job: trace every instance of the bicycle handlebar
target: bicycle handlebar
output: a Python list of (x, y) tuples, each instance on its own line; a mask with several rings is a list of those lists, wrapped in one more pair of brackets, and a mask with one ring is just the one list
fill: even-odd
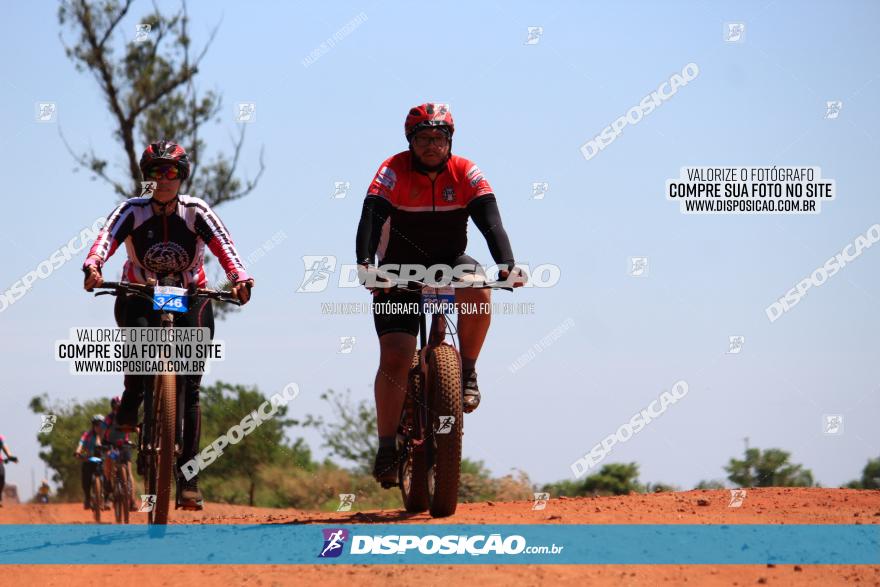
[[(109, 290), (96, 292), (94, 296), (105, 295), (117, 295), (121, 292), (126, 293), (131, 293), (152, 301), (155, 286), (149, 285), (126, 282), (116, 282), (104, 281), (101, 286), (96, 286), (92, 289), (104, 289)], [(230, 292), (207, 289), (200, 289), (192, 286), (186, 290), (189, 297), (199, 297), (212, 299), (241, 306), (241, 302)]]

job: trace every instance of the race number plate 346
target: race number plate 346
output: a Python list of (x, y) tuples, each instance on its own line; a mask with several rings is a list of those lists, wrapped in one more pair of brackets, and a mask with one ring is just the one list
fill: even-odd
[(153, 305), (153, 310), (161, 310), (184, 313), (188, 311), (188, 298), (186, 293), (186, 289), (182, 288), (167, 286), (158, 286), (154, 288)]
[(455, 292), (452, 286), (439, 287), (441, 288), (426, 287), (422, 289), (422, 311), (427, 314), (455, 314)]

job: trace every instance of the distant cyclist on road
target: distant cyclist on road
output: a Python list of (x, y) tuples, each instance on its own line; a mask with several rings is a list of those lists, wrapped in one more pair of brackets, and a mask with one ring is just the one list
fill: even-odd
[[(86, 272), (84, 286), (88, 291), (103, 284), (101, 268), (122, 244), (129, 255), (123, 269), (123, 280), (143, 284), (169, 276), (175, 278), (180, 287), (206, 287), (207, 283), (203, 265), (206, 245), (217, 258), (232, 286), (231, 291), (243, 305), (248, 302), (254, 281), (248, 274), (226, 227), (205, 201), (192, 196), (178, 194), (181, 184), (190, 175), (190, 161), (184, 149), (173, 141), (161, 140), (149, 145), (141, 157), (140, 168), (145, 180), (158, 183), (150, 197), (131, 198), (123, 202), (112, 212), (91, 249), (83, 267)], [(199, 392), (201, 375), (189, 375), (185, 377), (184, 439), (178, 467), (192, 458), (199, 452), (200, 426)], [(117, 324), (127, 327), (159, 327), (159, 315), (148, 301), (136, 296), (117, 296), (114, 312)], [(124, 431), (134, 431), (138, 420), (138, 410), (143, 398), (144, 386), (152, 383), (153, 376), (126, 375), (123, 394), (117, 417), (117, 425)], [(213, 310), (210, 300), (198, 298), (191, 300), (188, 311), (177, 316), (174, 327), (207, 327), (214, 334)], [(187, 481), (179, 480), (177, 504), (184, 509), (202, 510), (202, 497), (198, 487), (198, 476)]]
[[(102, 442), (105, 446), (116, 446), (119, 452), (120, 462), (127, 467), (129, 478), (132, 482), (131, 487), (131, 506), (133, 510), (137, 507), (136, 496), (131, 467), (131, 448), (127, 445), (130, 441), (129, 433), (120, 430), (116, 423), (118, 409), (121, 401), (121, 397), (117, 396), (111, 399), (111, 412), (104, 417), (104, 430)], [(110, 458), (104, 458), (104, 478), (112, 480), (112, 468), (113, 464)], [(112, 492), (111, 483), (107, 483), (106, 494), (111, 496)]]
[(49, 502), (50, 487), (48, 481), (45, 479), (43, 479), (40, 486), (37, 491), (36, 499), (37, 503), (46, 504)]
[(5, 485), (5, 467), (3, 458), (3, 454), (6, 454), (6, 459), (12, 462), (18, 462), (18, 458), (12, 455), (5, 441), (5, 437), (0, 434), (0, 507), (4, 507), (2, 502)]
[[(81, 472), (81, 485), (84, 496), (84, 509), (91, 509), (91, 501), (95, 499), (104, 501), (101, 505), (103, 509), (109, 509), (109, 502), (102, 496), (90, 496), (92, 474), (96, 472), (103, 473), (99, 469), (99, 464), (89, 461), (89, 457), (102, 457), (101, 453), (104, 419), (101, 414), (92, 416), (90, 429), (85, 431), (81, 436), (74, 454), (78, 459), (82, 459)], [(106, 479), (102, 486), (106, 484)]]
[[(499, 280), (509, 280), (512, 286), (523, 286), (525, 277), (517, 267), (508, 236), (503, 226), (494, 191), (480, 169), (468, 159), (451, 154), (451, 143), (455, 128), (452, 115), (447, 104), (427, 103), (411, 108), (405, 120), (405, 134), (410, 149), (384, 160), (368, 189), (356, 235), (356, 259), (365, 275), (375, 274), (374, 259), (378, 254), (378, 264), (419, 264), (427, 268), (436, 263), (456, 267), (467, 266), (472, 277), (482, 272), (476, 261), (466, 254), (468, 218), (472, 219), (486, 240), (495, 263), (499, 266)], [(420, 317), (414, 313), (378, 313), (374, 311), (374, 323), (380, 345), (380, 363), (375, 382), (379, 443), (374, 472), (377, 481), (389, 484), (397, 483), (397, 459), (396, 434), (407, 385), (407, 376), (416, 346)], [(476, 409), (481, 397), (477, 382), (476, 363), (490, 324), (490, 311), (459, 314), (458, 327), (461, 348), (463, 387), (463, 410), (468, 413)], [(402, 304), (419, 303), (420, 294), (376, 290), (373, 301), (381, 308), (388, 302)], [(457, 288), (457, 303), (482, 304), (490, 302), (489, 289)]]

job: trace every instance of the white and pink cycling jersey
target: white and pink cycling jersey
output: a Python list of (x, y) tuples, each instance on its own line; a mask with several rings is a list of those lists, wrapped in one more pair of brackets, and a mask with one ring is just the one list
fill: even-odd
[(235, 283), (250, 279), (228, 231), (219, 218), (203, 200), (187, 195), (179, 195), (176, 208), (169, 216), (155, 214), (149, 197), (132, 198), (123, 202), (112, 212), (90, 250), (83, 268), (93, 265), (100, 268), (124, 242), (128, 257), (123, 269), (123, 279), (133, 283), (147, 283), (147, 279), (157, 279), (161, 276), (179, 276), (183, 288), (193, 284), (203, 289), (207, 283), (204, 268), (204, 248), (206, 244), (218, 259), (230, 282)]

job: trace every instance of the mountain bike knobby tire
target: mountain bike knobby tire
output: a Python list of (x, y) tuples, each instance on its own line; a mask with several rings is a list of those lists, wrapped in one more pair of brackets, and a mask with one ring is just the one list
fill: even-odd
[(121, 474), (117, 468), (117, 466), (114, 462), (112, 469), (113, 473), (113, 498), (115, 519), (116, 523), (122, 523), (123, 516), (122, 505), (120, 500), (121, 490)]
[(101, 475), (100, 471), (92, 474), (91, 493), (91, 504), (95, 522), (100, 524), (101, 518), (101, 512), (103, 507), (104, 499), (102, 492)]
[(129, 519), (131, 499), (131, 481), (128, 477), (127, 465), (114, 464), (115, 475), (114, 490), (114, 507), (117, 523), (129, 524)]
[[(430, 506), (429, 475), (428, 464), (428, 446), (424, 444), (418, 448), (411, 445), (405, 446), (406, 456), (401, 462), (399, 475), (402, 500), (406, 511), (412, 513), (419, 513), (428, 510)], [(407, 422), (412, 428), (411, 433), (417, 438), (423, 436), (421, 428), (420, 417), (424, 401), (422, 379), (419, 369), (419, 353), (415, 352), (408, 378), (407, 396), (404, 408), (407, 414)]]
[(129, 474), (128, 464), (126, 463), (121, 470), (123, 481), (122, 485), (123, 497), (122, 501), (123, 505), (123, 523), (128, 524), (130, 519), (130, 515), (132, 494), (132, 484), (133, 482)]
[(176, 461), (175, 448), (176, 404), (176, 375), (172, 373), (163, 373), (155, 376), (155, 385), (153, 419), (153, 443), (154, 449), (153, 466), (149, 472), (151, 489), (155, 489), (156, 501), (148, 519), (150, 524), (162, 525), (167, 524), (171, 494), (171, 485)]
[[(454, 514), (456, 510), (460, 476), (463, 428), (462, 397), (462, 382), (460, 364), (458, 354), (452, 346), (444, 343), (435, 347), (428, 357), (429, 401), (429, 440), (433, 440), (433, 491), (431, 497), (430, 512), (433, 517), (446, 517)], [(444, 416), (452, 416), (455, 420), (447, 433), (436, 433)]]

